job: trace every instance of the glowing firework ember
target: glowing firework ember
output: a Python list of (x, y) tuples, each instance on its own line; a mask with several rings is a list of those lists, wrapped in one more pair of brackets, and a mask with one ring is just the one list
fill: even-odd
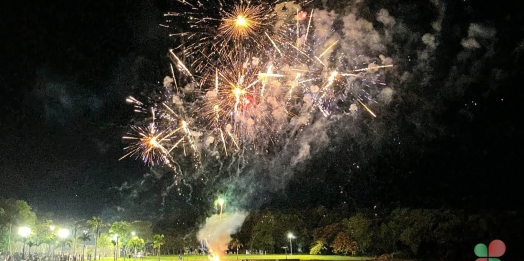
[(233, 12), (225, 12), (222, 19), (222, 22), (219, 28), (219, 32), (218, 36), (223, 38), (222, 40), (226, 43), (231, 40), (240, 41), (244, 41), (256, 38), (260, 32), (257, 32), (265, 22), (267, 15), (267, 10), (263, 6), (235, 5)]
[[(343, 34), (337, 34), (327, 22), (330, 14), (324, 11), (306, 12), (291, 3), (281, 3), (272, 8), (262, 4), (226, 3), (219, 1), (210, 6), (219, 7), (218, 11), (208, 12), (209, 6), (195, 4), (184, 1), (183, 5), (191, 7), (187, 13), (168, 13), (168, 17), (189, 16), (189, 32), (174, 34), (182, 39), (185, 44), (169, 51), (170, 57), (178, 71), (179, 77), (174, 73), (164, 81), (164, 101), (150, 103), (152, 118), (146, 128), (132, 126), (133, 134), (123, 138), (136, 142), (126, 148), (129, 156), (137, 156), (150, 165), (158, 163), (172, 166), (189, 154), (200, 163), (200, 157), (217, 158), (234, 160), (233, 154), (244, 158), (247, 151), (255, 155), (278, 153), (302, 132), (321, 118), (330, 117), (334, 114), (355, 116), (359, 107), (371, 116), (376, 117), (371, 105), (383, 87), (383, 76), (380, 71), (391, 65), (388, 58), (368, 58), (355, 52), (360, 43), (358, 38), (352, 39), (349, 31)], [(131, 98), (137, 112), (147, 112), (146, 105)], [(189, 83), (178, 89), (177, 78)]]

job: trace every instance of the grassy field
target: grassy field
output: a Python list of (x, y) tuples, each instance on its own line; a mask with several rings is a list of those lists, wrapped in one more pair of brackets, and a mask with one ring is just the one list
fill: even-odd
[[(327, 255), (297, 255), (288, 255), (287, 259), (295, 261), (298, 260), (330, 261), (371, 260), (375, 258), (371, 257), (355, 257), (349, 256)], [(286, 260), (286, 254), (251, 255), (239, 254), (238, 256), (238, 260), (268, 260), (272, 261), (279, 260)], [(160, 256), (160, 261), (207, 261), (210, 257), (203, 255), (184, 255), (181, 260), (180, 260), (178, 256)], [(137, 258), (136, 261), (157, 261), (159, 257), (153, 256), (142, 258)], [(237, 255), (232, 254), (230, 255), (222, 256), (219, 260), (237, 260)], [(114, 261), (113, 257), (106, 257), (100, 259), (103, 261)], [(126, 261), (134, 261), (134, 258), (126, 258)], [(124, 257), (120, 257), (117, 261), (124, 261)]]

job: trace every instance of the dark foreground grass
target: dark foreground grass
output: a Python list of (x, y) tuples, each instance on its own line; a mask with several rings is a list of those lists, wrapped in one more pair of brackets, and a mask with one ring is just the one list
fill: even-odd
[[(320, 261), (335, 261), (368, 260), (372, 260), (376, 258), (372, 257), (357, 257), (349, 256), (327, 255), (289, 255), (281, 254), (254, 255), (238, 254), (238, 261), (255, 260), (262, 260), (273, 261), (280, 260), (284, 261), (287, 259), (291, 261), (305, 260)], [(204, 255), (183, 255), (181, 260), (178, 255), (172, 255), (168, 256), (160, 256), (160, 261), (207, 261), (211, 259), (208, 256)], [(158, 257), (154, 256), (150, 256), (142, 258), (137, 258), (136, 261), (158, 261)], [(230, 254), (230, 255), (221, 256), (220, 260), (237, 260), (237, 254)], [(114, 261), (113, 257), (106, 257), (101, 259), (101, 261)], [(135, 261), (135, 258), (126, 258), (126, 261)], [(124, 257), (120, 257), (117, 261), (124, 261)]]

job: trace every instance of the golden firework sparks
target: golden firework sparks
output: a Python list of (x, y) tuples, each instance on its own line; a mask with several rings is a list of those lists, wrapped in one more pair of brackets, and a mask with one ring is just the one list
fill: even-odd
[(242, 41), (250, 39), (256, 39), (258, 35), (257, 30), (266, 23), (266, 18), (268, 13), (266, 7), (262, 5), (258, 5), (250, 6), (251, 5), (237, 4), (231, 12), (224, 12), (221, 24), (219, 28), (219, 38), (223, 38), (223, 42), (228, 42), (232, 40), (237, 41)]
[[(172, 62), (171, 73), (173, 79), (178, 76), (181, 80), (179, 86), (176, 81), (160, 93), (166, 96), (168, 102), (159, 102), (158, 96), (148, 97), (147, 107), (154, 102), (153, 121), (146, 127), (131, 126), (132, 133), (123, 138), (133, 142), (126, 149), (126, 157), (132, 155), (140, 158), (149, 165), (164, 163), (171, 165), (178, 164), (181, 157), (191, 150), (197, 156), (203, 149), (222, 153), (228, 156), (251, 149), (257, 153), (262, 152), (267, 153), (269, 147), (294, 135), (310, 123), (315, 113), (322, 113), (325, 117), (342, 110), (337, 103), (338, 99), (354, 99), (357, 106), (361, 106), (372, 116), (377, 117), (364, 101), (372, 101), (377, 92), (370, 88), (381, 83), (381, 69), (393, 65), (379, 65), (371, 59), (359, 60), (346, 59), (349, 54), (343, 54), (344, 38), (335, 41), (320, 37), (313, 24), (313, 10), (309, 13), (292, 10), (288, 13), (296, 15), (296, 19), (275, 16), (275, 10), (265, 5), (248, 3), (244, 1), (226, 5), (219, 1), (211, 6), (191, 5), (190, 11), (171, 12), (168, 17), (190, 17), (189, 30), (176, 35), (183, 37), (180, 46), (168, 51), (168, 56)], [(149, 113), (146, 105), (131, 97), (127, 101), (133, 104), (136, 112)], [(346, 77), (359, 79), (345, 79), (346, 83), (340, 81)], [(197, 11), (202, 8), (214, 11)], [(274, 25), (270, 17), (276, 17)]]

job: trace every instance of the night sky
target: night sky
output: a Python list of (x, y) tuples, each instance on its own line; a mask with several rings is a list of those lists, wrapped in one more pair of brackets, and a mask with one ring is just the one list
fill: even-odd
[[(0, 78), (0, 196), (26, 200), (38, 212), (53, 212), (58, 216), (124, 215), (122, 209), (143, 209), (151, 201), (155, 207), (164, 199), (186, 202), (188, 206), (200, 201), (203, 206), (211, 205), (215, 188), (224, 193), (255, 193), (262, 196), (245, 195), (242, 204), (254, 207), (277, 207), (351, 204), (355, 207), (385, 206), (523, 209), (524, 201), (521, 192), (523, 129), (524, 21), (521, 3), (465, 1), (360, 1), (355, 5), (359, 18), (371, 21), (376, 31), (384, 35), (385, 54), (392, 58), (394, 65), (386, 82), (395, 91), (390, 102), (376, 107), (376, 119), (364, 113), (351, 121), (351, 128), (344, 122), (334, 123), (326, 132), (330, 142), (320, 145), (311, 140), (312, 151), (307, 159), (292, 167), (283, 162), (262, 168), (252, 167), (238, 177), (225, 176), (185, 179), (193, 184), (181, 189), (180, 195), (169, 189), (169, 175), (158, 175), (162, 170), (151, 170), (137, 159), (120, 160), (125, 146), (121, 138), (129, 129), (129, 124), (137, 119), (131, 106), (125, 103), (125, 97), (151, 85), (162, 84), (162, 78), (170, 73), (166, 51), (174, 45), (167, 29), (159, 27), (165, 12), (178, 6), (168, 1), (36, 1), (32, 3), (9, 0), (2, 3), (2, 20), (0, 24), (1, 63)], [(386, 9), (397, 23), (375, 19), (381, 9)], [(328, 7), (345, 8), (344, 1), (325, 1)], [(159, 196), (166, 191), (175, 194), (171, 197)], [(238, 186), (232, 189), (224, 184), (229, 182)], [(191, 200), (186, 192), (190, 186)]]

